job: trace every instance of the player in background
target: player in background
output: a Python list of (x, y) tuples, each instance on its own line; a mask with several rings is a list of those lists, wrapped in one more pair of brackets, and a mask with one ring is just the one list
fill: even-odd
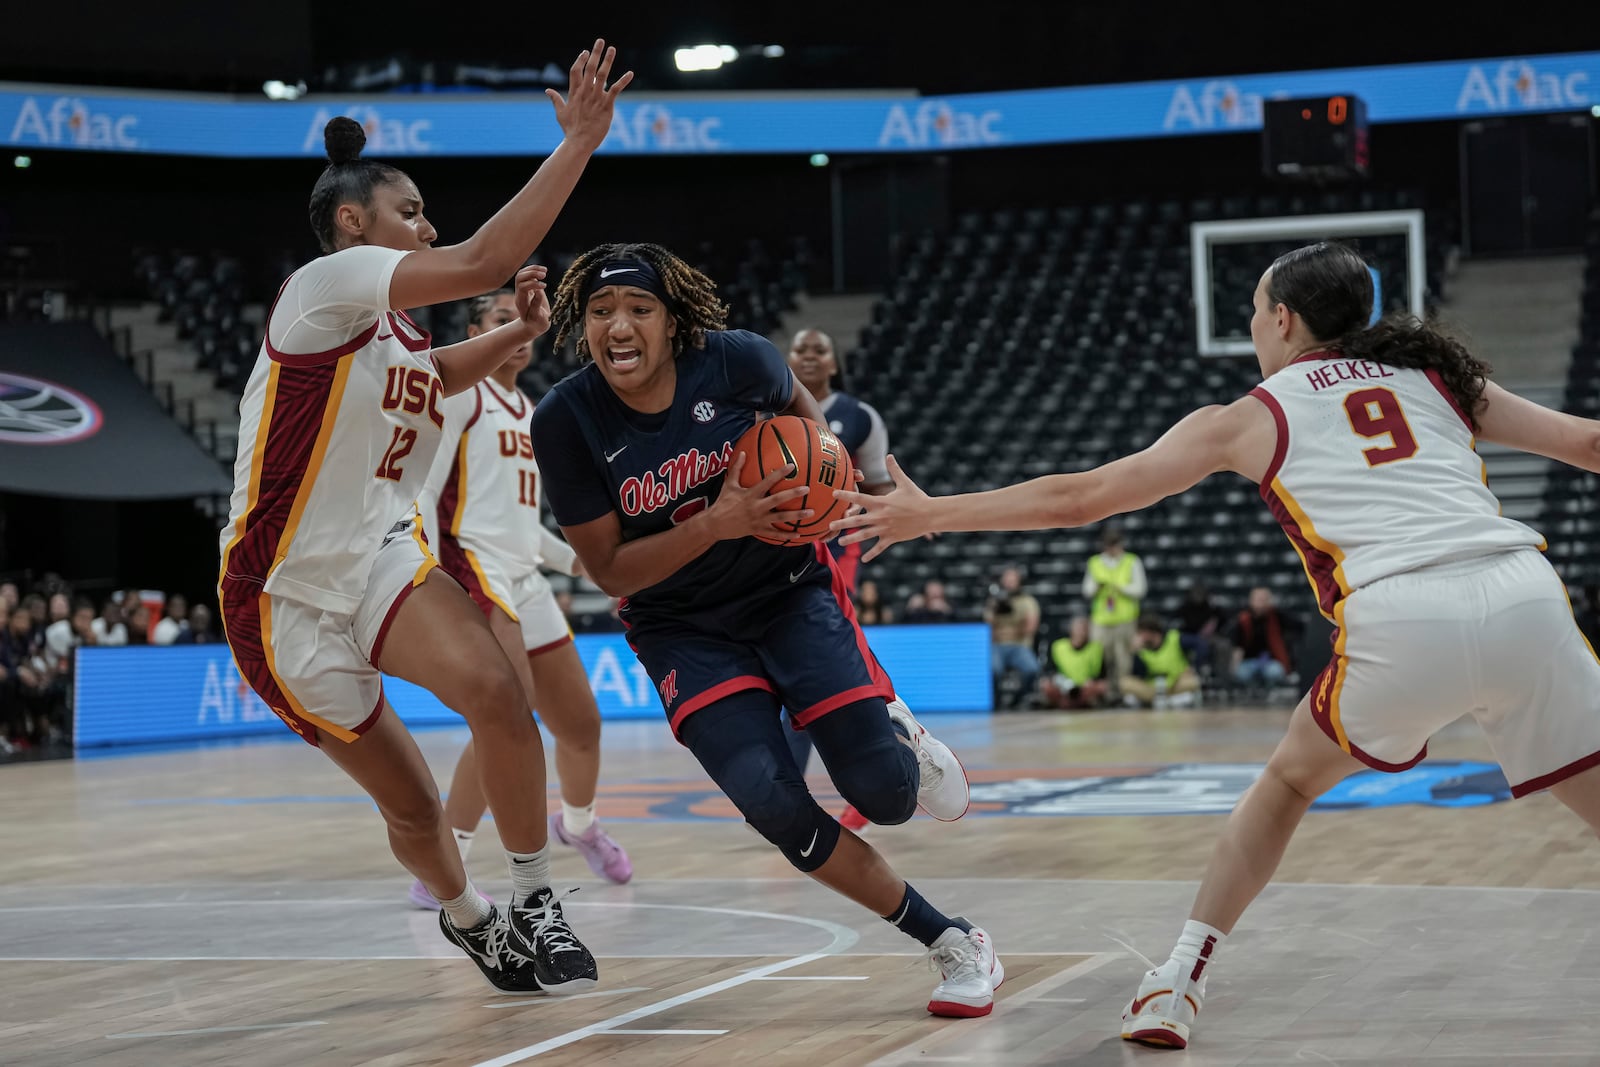
[[(832, 338), (820, 329), (812, 327), (800, 330), (793, 336), (787, 360), (797, 379), (817, 401), (825, 421), (845, 446), (860, 476), (858, 491), (881, 496), (893, 489), (894, 483), (887, 470), (888, 434), (882, 417), (871, 405), (843, 391), (843, 371), (839, 363)], [(836, 539), (828, 543), (845, 581), (847, 591), (853, 598), (857, 587), (862, 547), (859, 543), (842, 544)]]
[[(600, 759), (600, 714), (566, 620), (540, 565), (570, 576), (582, 574), (573, 551), (540, 522), (540, 477), (528, 430), (534, 404), (517, 387), (517, 375), (530, 363), (532, 341), (515, 349), (510, 357), (474, 388), (446, 400), (443, 439), (417, 503), (443, 569), (469, 592), (515, 667), (526, 695), (555, 739), (555, 762), (563, 799), (561, 813), (548, 816), (551, 837), (580, 851), (594, 874), (620, 885), (632, 878), (630, 859), (595, 819), (595, 801)], [(470, 740), (459, 758), (443, 808), (464, 862), (486, 806), (478, 781), (476, 749)], [(468, 338), (483, 335), (518, 318), (513, 291), (502, 290), (474, 298), (469, 305)], [(419, 908), (438, 909), (438, 903), (420, 881), (414, 883), (408, 897)], [(548, 328), (548, 305), (538, 326)]]
[[(568, 926), (549, 883), (543, 751), (520, 682), (481, 613), (457, 584), (439, 571), (421, 536), (414, 503), (441, 435), (443, 398), (469, 389), (534, 335), (544, 287), (544, 268), (519, 268), (541, 241), (610, 127), (616, 97), (632, 75), (605, 86), (616, 54), (599, 41), (573, 63), (567, 99), (549, 91), (564, 138), (525, 187), (465, 242), (437, 249), (418, 188), (401, 170), (359, 157), (366, 136), (356, 121), (335, 117), (324, 129), (329, 161), (311, 193), (309, 220), (325, 254), (290, 275), (269, 312), (263, 346), (241, 401), (240, 444), (228, 525), (223, 532), (219, 597), (226, 636), (241, 675), (287, 725), (334, 760), (376, 802), (396, 858), (442, 902), (441, 929), (502, 993), (577, 992), (596, 983), (595, 961)], [(479, 745), (481, 784), (507, 852), (514, 892), (504, 915), (470, 883), (443, 817), (436, 784), (414, 740), (384, 698), (381, 670), (423, 686), (466, 719)], [(517, 322), (438, 351), (402, 309), (465, 298), (502, 284), (515, 273)]]
[[(843, 391), (843, 375), (830, 334), (810, 326), (793, 334), (787, 361), (796, 378), (816, 400), (830, 429), (841, 439), (860, 477), (859, 490), (879, 496), (894, 487), (885, 465), (888, 449), (887, 429), (881, 417), (874, 407)], [(859, 543), (844, 545), (835, 539), (827, 543), (845, 583), (846, 593), (853, 599), (856, 593), (862, 549)], [(795, 762), (804, 773), (813, 748), (808, 732), (796, 730), (786, 733)], [(841, 824), (854, 832), (863, 832), (871, 823), (852, 807), (847, 805), (839, 817)]]
[[(819, 543), (779, 546), (755, 539), (776, 529), (774, 509), (805, 495), (805, 486), (767, 495), (786, 470), (775, 470), (747, 490), (738, 481), (746, 457), (732, 447), (763, 413), (794, 413), (820, 422), (822, 413), (769, 341), (751, 332), (724, 329), (725, 308), (711, 280), (658, 245), (613, 243), (586, 252), (569, 267), (552, 303), (557, 347), (573, 336), (588, 364), (552, 388), (534, 412), (533, 444), (544, 465), (550, 507), (589, 574), (606, 593), (624, 598), (621, 613), (631, 645), (659, 691), (670, 727), (744, 816), (794, 867), (881, 916), (928, 947), (943, 976), (927, 1006), (934, 1013), (959, 1016), (987, 1015), (1004, 972), (984, 931), (941, 913), (888, 867), (880, 855), (818, 807), (788, 749), (778, 709), (786, 705), (813, 739), (840, 794), (876, 823), (904, 823), (920, 804), (938, 819), (960, 818), (970, 796), (960, 763), (911, 716), (866, 643), (828, 547)], [(815, 513), (804, 509), (781, 514), (802, 521)]]
[(1415, 320), (1387, 320), (1368, 327), (1374, 292), (1367, 264), (1350, 247), (1322, 242), (1290, 252), (1273, 262), (1256, 288), (1251, 331), (1264, 382), (1241, 400), (1192, 412), (1150, 448), (1087, 473), (1049, 476), (990, 492), (940, 498), (925, 497), (890, 461), (899, 488), (886, 498), (843, 493), (866, 510), (833, 524), (879, 541), (866, 558), (924, 531), (1017, 530), (1084, 525), (1155, 503), (1223, 470), (1254, 481), (1302, 559), (1322, 610), (1337, 627), (1333, 659), (1292, 714), (1286, 736), (1234, 811), (1215, 849), (1187, 923), (1169, 961), (1148, 971), (1123, 1017), (1122, 1037), (1156, 1046), (1185, 1048), (1202, 1002), (1207, 968), (1248, 905), (1269, 882), (1300, 819), (1316, 798), (1356, 770), (1401, 771), (1423, 759), (1431, 734), (1469, 711), (1480, 722), (1517, 798), (1546, 789), (1600, 833), (1600, 664), (1575, 623), (1564, 585), (1543, 555), (1540, 535), (1501, 514), (1474, 447), (1477, 437), (1600, 473), (1600, 422), (1549, 410), (1489, 382), (1490, 369), (1458, 342)]

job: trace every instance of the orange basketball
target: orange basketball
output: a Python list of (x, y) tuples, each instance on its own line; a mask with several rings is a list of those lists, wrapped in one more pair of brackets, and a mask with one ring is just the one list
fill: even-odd
[(770, 544), (787, 545), (815, 542), (830, 536), (829, 523), (843, 516), (849, 504), (833, 496), (834, 490), (853, 487), (853, 467), (849, 454), (838, 437), (827, 428), (799, 415), (781, 415), (757, 422), (734, 446), (748, 456), (740, 478), (741, 487), (753, 486), (770, 473), (793, 463), (796, 473), (777, 482), (771, 493), (809, 484), (810, 492), (799, 500), (788, 503), (782, 510), (814, 509), (815, 513), (810, 519), (781, 524), (789, 536), (756, 536)]

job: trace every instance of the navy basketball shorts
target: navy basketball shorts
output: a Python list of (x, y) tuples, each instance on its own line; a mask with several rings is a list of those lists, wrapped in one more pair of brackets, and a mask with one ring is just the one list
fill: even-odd
[(626, 635), (655, 686), (675, 735), (686, 716), (734, 693), (752, 689), (770, 692), (789, 710), (798, 729), (838, 708), (869, 698), (894, 699), (894, 685), (873, 654), (859, 625), (838, 568), (825, 547), (819, 547), (818, 560), (797, 582), (774, 585), (769, 596), (752, 596), (728, 612), (702, 612), (687, 618), (633, 618)]

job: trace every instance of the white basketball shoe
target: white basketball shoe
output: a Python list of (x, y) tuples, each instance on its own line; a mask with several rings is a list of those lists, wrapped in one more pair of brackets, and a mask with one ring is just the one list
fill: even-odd
[(928, 1012), (940, 1016), (966, 1018), (986, 1016), (992, 1012), (994, 992), (1004, 981), (1004, 969), (986, 932), (976, 926), (964, 934), (959, 928), (950, 927), (929, 948), (929, 956), (939, 967), (942, 979), (929, 998)]
[(919, 806), (936, 820), (950, 822), (960, 819), (970, 806), (970, 787), (963, 767), (953, 751), (919, 724), (903, 701), (897, 696), (887, 704), (892, 721), (900, 724), (907, 732), (910, 744), (917, 756), (920, 772), (918, 796)]
[(1146, 972), (1136, 995), (1122, 1014), (1122, 1039), (1158, 1048), (1185, 1049), (1188, 1044), (1192, 1028), (1202, 1004), (1206, 978), (1203, 972), (1197, 982), (1191, 979), (1193, 968), (1170, 958), (1165, 964)]

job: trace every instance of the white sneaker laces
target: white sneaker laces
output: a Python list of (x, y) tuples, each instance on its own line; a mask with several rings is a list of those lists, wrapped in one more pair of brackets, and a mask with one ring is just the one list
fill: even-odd
[(558, 905), (559, 901), (577, 891), (576, 887), (556, 893), (552, 889), (549, 896), (540, 904), (533, 904), (534, 897), (517, 909), (526, 912), (535, 913), (538, 917), (534, 932), (535, 939), (542, 939), (550, 952), (579, 952), (583, 951)]
[(976, 945), (970, 935), (964, 935), (959, 941), (940, 947), (929, 947), (926, 954), (930, 967), (938, 969), (945, 981), (963, 982), (970, 980), (979, 980), (983, 977), (980, 968), (980, 956)]

